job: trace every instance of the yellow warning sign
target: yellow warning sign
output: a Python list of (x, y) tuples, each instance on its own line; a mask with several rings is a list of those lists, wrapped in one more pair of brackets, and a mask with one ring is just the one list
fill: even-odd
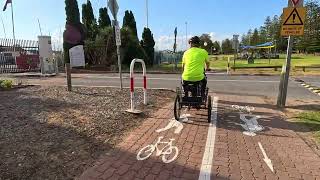
[(302, 7), (300, 8), (284, 8), (282, 18), (282, 24), (281, 35), (284, 36), (302, 36), (304, 33), (304, 24), (306, 16), (306, 8)]

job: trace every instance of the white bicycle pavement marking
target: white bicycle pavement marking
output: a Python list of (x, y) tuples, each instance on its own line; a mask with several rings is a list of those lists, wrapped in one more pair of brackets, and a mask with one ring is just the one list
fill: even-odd
[(251, 112), (255, 110), (255, 108), (250, 106), (246, 106), (232, 105), (232, 108), (237, 111), (242, 112), (246, 112), (251, 114)]
[[(264, 127), (260, 125), (259, 124), (257, 120), (257, 119), (261, 118), (260, 116), (256, 116), (249, 114), (240, 114), (240, 119), (246, 124), (237, 124), (241, 126), (245, 131), (242, 133), (249, 136), (256, 136), (256, 132), (259, 132), (264, 130)], [(251, 117), (249, 120), (248, 117)]]
[(176, 119), (171, 119), (167, 125), (166, 127), (156, 130), (157, 133), (163, 132), (173, 128), (175, 129), (174, 133), (176, 134), (180, 134), (184, 127), (182, 123), (178, 121), (174, 120)]
[(208, 131), (207, 139), (205, 149), (204, 155), (202, 161), (201, 168), (199, 176), (199, 180), (210, 180), (211, 175), (211, 171), (213, 163), (214, 149), (216, 133), (216, 128), (218, 109), (218, 97), (214, 97), (213, 99), (213, 103), (211, 120), (212, 120), (209, 126)]
[[(156, 156), (162, 156), (162, 161), (167, 164), (172, 162), (178, 157), (179, 151), (177, 147), (175, 146), (173, 146), (173, 141), (175, 141), (175, 139), (170, 139), (170, 141), (169, 142), (165, 142), (161, 140), (165, 138), (160, 136), (155, 144), (148, 145), (144, 147), (138, 152), (137, 156), (137, 160), (142, 161), (147, 159), (152, 155), (155, 150), (156, 152)], [(159, 147), (157, 146), (161, 144), (165, 144), (165, 146), (161, 149), (157, 148)], [(171, 158), (170, 157), (170, 156), (172, 153), (176, 153)], [(146, 154), (146, 155), (144, 154), (145, 152)], [(167, 156), (168, 154), (168, 157)]]
[(274, 170), (273, 165), (271, 160), (267, 155), (261, 143), (259, 141), (258, 144), (261, 150), (264, 157), (264, 160), (267, 165), (274, 174)]

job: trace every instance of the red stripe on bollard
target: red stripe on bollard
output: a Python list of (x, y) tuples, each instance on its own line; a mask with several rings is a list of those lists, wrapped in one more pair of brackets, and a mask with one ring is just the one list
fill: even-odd
[(132, 76), (131, 80), (130, 87), (131, 92), (134, 92), (134, 78)]
[(144, 78), (144, 89), (147, 89), (147, 79), (145, 75)]

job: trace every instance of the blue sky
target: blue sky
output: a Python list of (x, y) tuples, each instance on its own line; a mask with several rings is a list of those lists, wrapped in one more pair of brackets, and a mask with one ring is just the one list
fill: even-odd
[[(214, 40), (221, 40), (227, 38), (231, 38), (233, 34), (243, 34), (250, 28), (260, 27), (267, 16), (280, 15), (283, 7), (287, 6), (287, 0), (243, 0), (239, 1), (233, 0), (149, 0), (149, 26), (153, 33), (157, 43), (155, 48), (162, 49), (172, 48), (173, 39), (173, 32), (175, 27), (178, 27), (178, 43), (179, 49), (185, 48), (186, 30), (185, 22), (188, 22), (188, 36), (197, 35), (204, 33), (208, 33), (212, 35)], [(54, 43), (60, 43), (62, 35), (65, 19), (64, 0), (34, 0), (30, 1), (22, 0), (13, 0), (16, 34), (17, 39), (36, 39), (40, 33), (37, 19), (39, 18), (42, 28), (43, 34), (53, 36)], [(137, 23), (138, 33), (141, 34), (142, 30), (146, 23), (145, 12), (145, 0), (118, 0), (120, 8), (118, 19), (122, 21), (125, 10), (132, 10), (135, 16)], [(12, 37), (11, 14), (11, 8), (10, 5), (6, 12), (0, 12), (5, 26), (7, 39)], [(91, 0), (97, 17), (99, 7), (106, 6), (108, 0)], [(2, 39), (5, 35), (2, 26), (0, 28), (0, 36)], [(78, 0), (80, 11), (81, 13), (81, 4), (87, 0)]]

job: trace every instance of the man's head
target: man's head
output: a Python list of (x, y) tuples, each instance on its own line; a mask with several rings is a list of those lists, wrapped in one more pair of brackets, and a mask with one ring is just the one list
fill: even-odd
[(193, 36), (195, 37), (192, 37), (189, 41), (190, 46), (193, 47), (199, 47), (200, 45), (200, 38), (197, 36)]

